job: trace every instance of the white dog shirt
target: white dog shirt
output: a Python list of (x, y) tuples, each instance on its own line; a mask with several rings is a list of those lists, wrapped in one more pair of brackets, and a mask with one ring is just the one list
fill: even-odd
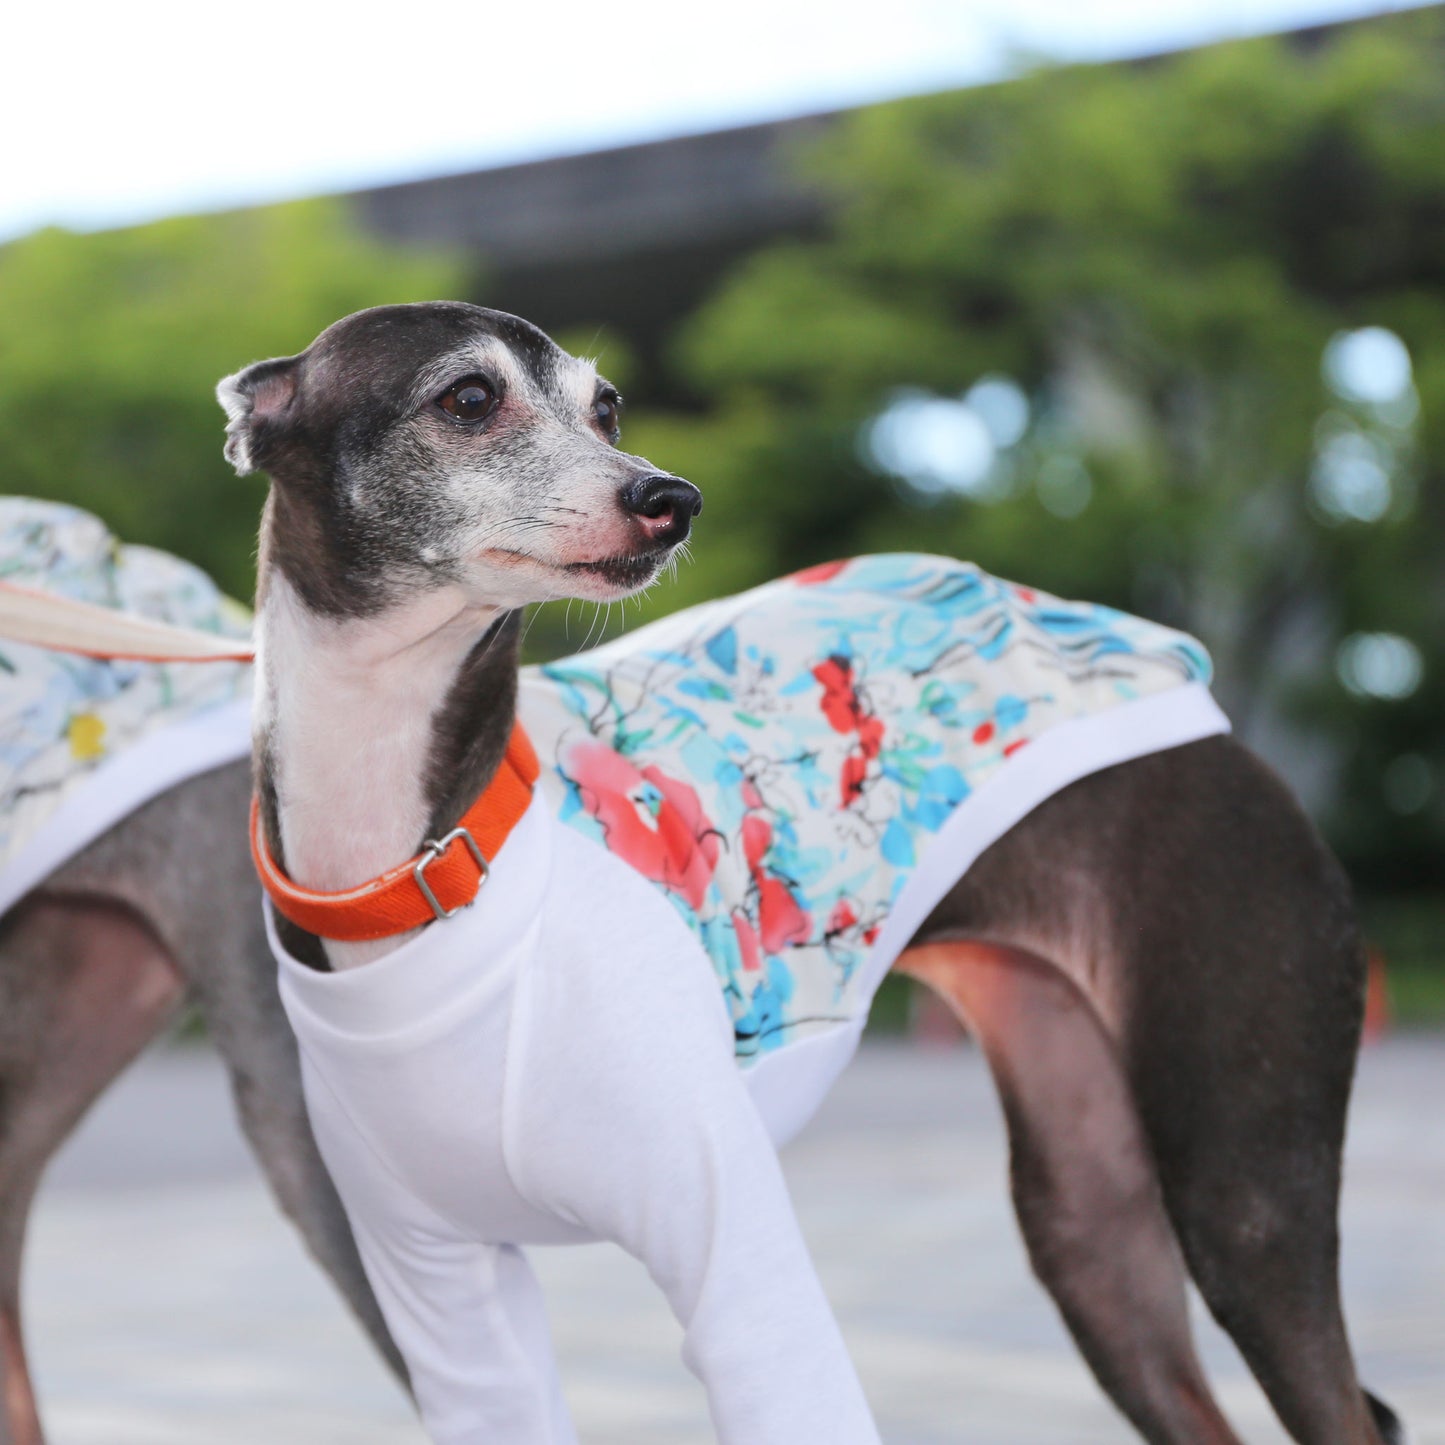
[(861, 558), (675, 615), (592, 653), (525, 674), (518, 711), (543, 761), (540, 787), (472, 908), (371, 964), (329, 975), (295, 963), (274, 938), (284, 1002), (301, 1044), (308, 1109), (433, 1440), (446, 1445), (502, 1439), (520, 1445), (572, 1441), (534, 1283), (517, 1245), (610, 1238), (646, 1262), (684, 1326), (686, 1362), (702, 1377), (724, 1445), (851, 1445), (878, 1437), (792, 1217), (773, 1151), (806, 1121), (853, 1052), (875, 987), (922, 921), (983, 849), (1065, 784), (1108, 765), (1219, 732), (1228, 726), (1206, 692), (1207, 658), (1191, 639), (1106, 609), (1062, 603), (940, 558)]

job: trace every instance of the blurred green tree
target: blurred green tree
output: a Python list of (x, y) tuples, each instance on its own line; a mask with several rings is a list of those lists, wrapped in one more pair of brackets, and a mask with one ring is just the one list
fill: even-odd
[(264, 481), (236, 478), (221, 455), (224, 419), (211, 391), (216, 380), (254, 359), (301, 350), (327, 324), (362, 306), (458, 293), (470, 272), (457, 259), (389, 248), (362, 236), (339, 201), (311, 201), (243, 212), (169, 220), (136, 228), (84, 235), (49, 229), (0, 247), (0, 483), (6, 492), (66, 500), (98, 513), (123, 538), (163, 547), (197, 562), (239, 598), (252, 595), (255, 537)]
[(831, 556), (888, 548), (925, 548), (968, 557), (1005, 576), (1142, 611), (1200, 634), (1215, 654), (1221, 693), (1243, 733), (1286, 769), (1367, 883), (1395, 887), (1445, 884), (1445, 763), (1439, 719), (1445, 712), (1445, 91), (1445, 15), (1437, 10), (1366, 23), (1318, 42), (1289, 37), (1232, 44), (1143, 64), (1044, 70), (994, 87), (896, 102), (855, 113), (802, 162), (832, 190), (836, 219), (822, 240), (773, 247), (748, 260), (680, 335), (676, 356), (700, 399), (698, 413), (642, 419), (626, 443), (700, 483), (707, 497), (693, 574), (683, 574), (668, 603), (743, 585)]

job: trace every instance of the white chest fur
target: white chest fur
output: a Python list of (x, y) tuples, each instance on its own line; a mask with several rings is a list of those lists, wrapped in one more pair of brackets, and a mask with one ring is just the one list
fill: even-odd
[[(353, 887), (414, 855), (423, 839), (429, 816), (425, 779), (434, 718), (465, 659), (496, 614), (465, 605), (457, 593), (440, 589), (371, 618), (334, 620), (308, 610), (283, 576), (275, 574), (269, 581), (257, 626), (259, 683), (255, 719), (256, 735), (268, 748), (276, 791), (281, 839), (288, 874), (301, 886), (326, 892)], [(405, 935), (373, 943), (325, 945), (333, 966), (343, 969), (376, 958), (404, 942)]]

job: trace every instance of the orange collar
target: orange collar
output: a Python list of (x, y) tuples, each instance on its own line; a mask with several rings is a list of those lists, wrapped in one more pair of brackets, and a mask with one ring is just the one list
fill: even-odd
[(251, 853), (263, 886), (278, 912), (304, 930), (329, 940), (352, 942), (369, 941), (392, 936), (447, 917), (473, 902), (489, 871), (489, 860), (494, 858), (528, 807), (539, 769), (536, 753), (520, 724), (515, 724), (504, 759), (493, 778), (452, 831), (439, 840), (428, 841), (418, 856), (356, 887), (332, 894), (303, 889), (290, 881), (271, 858), (261, 828), (258, 801), (253, 797), (251, 815)]

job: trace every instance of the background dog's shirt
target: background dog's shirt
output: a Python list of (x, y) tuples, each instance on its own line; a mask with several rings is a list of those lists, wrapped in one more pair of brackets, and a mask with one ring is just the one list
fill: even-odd
[[(98, 660), (0, 640), (0, 869), (15, 859), (48, 821), (110, 762), (176, 726), (250, 698), (251, 669), (243, 663), (165, 664)], [(62, 504), (21, 498), (0, 498), (0, 580), (184, 626), (242, 638), (249, 634), (249, 613), (224, 595), (202, 571), (168, 554), (144, 546), (122, 545), (95, 516)], [(174, 752), (152, 777), (152, 795), (180, 780)]]
[(1048, 731), (1184, 685), (1208, 683), (1211, 666), (1201, 644), (1180, 633), (1102, 606), (1069, 602), (999, 580), (969, 565), (936, 556), (884, 555), (824, 566), (665, 619), (597, 650), (524, 673), (519, 711), (543, 762), (542, 786), (559, 818), (604, 846), (660, 888), (708, 952), (733, 1018), (737, 1052), (744, 1062), (849, 1020), (868, 1007), (876, 972), (863, 966), (922, 856), (957, 808)]

